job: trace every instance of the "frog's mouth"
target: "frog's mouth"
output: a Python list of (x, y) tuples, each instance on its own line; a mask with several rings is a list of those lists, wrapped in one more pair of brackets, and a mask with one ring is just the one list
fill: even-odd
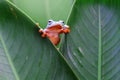
[(50, 29), (54, 28), (55, 29), (62, 29), (63, 25), (62, 25), (58, 23), (56, 24), (52, 24), (54, 25), (47, 27)]

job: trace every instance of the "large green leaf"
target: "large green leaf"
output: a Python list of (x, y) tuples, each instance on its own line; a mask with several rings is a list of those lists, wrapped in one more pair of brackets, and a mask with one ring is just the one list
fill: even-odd
[(1, 0), (0, 3), (0, 80), (77, 80), (73, 73), (63, 58), (57, 50), (51, 43), (47, 38), (44, 39), (40, 37), (40, 34), (38, 33), (38, 29), (36, 28), (34, 23), (23, 14), (15, 8), (9, 3), (3, 0)]
[(120, 0), (76, 0), (75, 4), (74, 4), (72, 12), (70, 17), (68, 23), (71, 27), (71, 32), (62, 40), (64, 40), (62, 45), (61, 50), (63, 53), (63, 54), (72, 68), (75, 73), (79, 78), (81, 80), (120, 80)]
[(67, 18), (70, 10), (71, 8), (71, 6), (73, 2), (73, 0), (9, 0), (11, 1), (18, 7), (22, 10), (34, 20), (34, 21), (39, 22), (41, 27), (44, 28), (46, 27), (47, 22), (49, 19), (58, 20), (62, 20), (66, 21)]

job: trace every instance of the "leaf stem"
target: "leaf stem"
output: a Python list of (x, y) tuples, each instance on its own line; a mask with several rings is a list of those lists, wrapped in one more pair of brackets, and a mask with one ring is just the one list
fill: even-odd
[(98, 12), (99, 18), (98, 16), (99, 20), (99, 50), (98, 54), (99, 52), (98, 57), (98, 80), (101, 80), (101, 64), (102, 56), (101, 58), (102, 54), (102, 44), (101, 46), (102, 42), (101, 38), (102, 40), (101, 36), (102, 38), (101, 33), (101, 18), (100, 9), (100, 5), (98, 5)]

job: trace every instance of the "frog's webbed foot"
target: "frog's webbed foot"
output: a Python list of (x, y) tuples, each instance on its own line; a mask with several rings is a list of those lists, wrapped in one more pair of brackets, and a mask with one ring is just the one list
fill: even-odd
[(65, 34), (70, 32), (70, 29), (68, 25), (64, 25), (63, 29), (63, 33), (65, 33)]
[(40, 29), (39, 32), (40, 32), (42, 37), (45, 38), (47, 34), (45, 33), (43, 29)]
[[(46, 37), (46, 34), (42, 28), (40, 29), (39, 29), (39, 33), (41, 33), (41, 35), (43, 38)], [(36, 26), (39, 28), (39, 23), (36, 23)]]

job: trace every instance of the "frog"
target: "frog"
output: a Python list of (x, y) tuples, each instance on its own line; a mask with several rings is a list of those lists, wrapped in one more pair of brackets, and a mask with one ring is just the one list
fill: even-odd
[(47, 25), (45, 29), (39, 29), (39, 33), (41, 33), (41, 35), (43, 38), (48, 37), (53, 44), (57, 46), (59, 44), (60, 40), (60, 34), (64, 33), (65, 34), (69, 33), (70, 31), (70, 27), (63, 22), (65, 21), (59, 20), (60, 21), (55, 21), (51, 19), (49, 20), (48, 21)]

